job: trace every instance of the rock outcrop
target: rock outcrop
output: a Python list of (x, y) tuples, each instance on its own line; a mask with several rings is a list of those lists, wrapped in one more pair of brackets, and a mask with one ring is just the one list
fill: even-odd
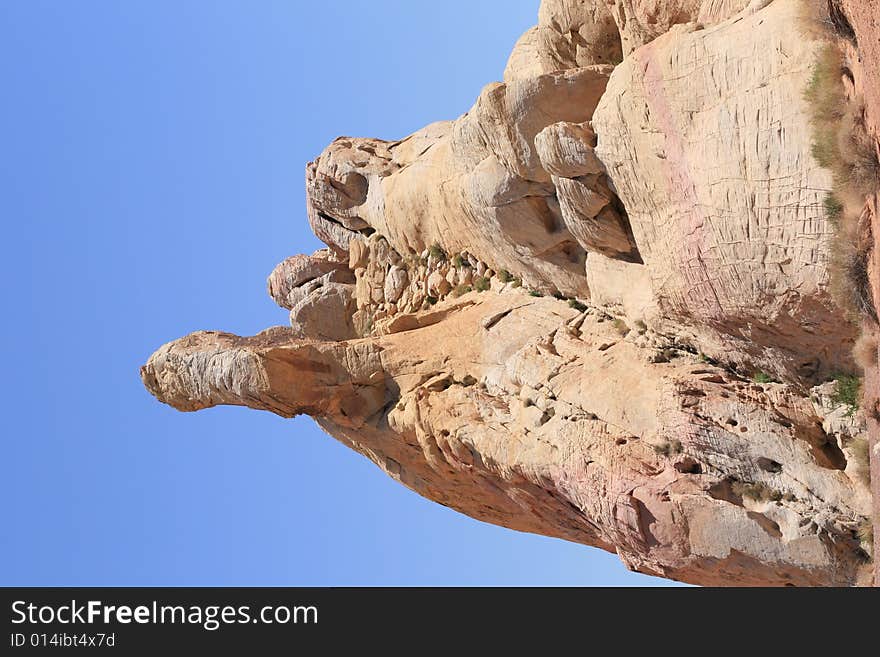
[(598, 153), (626, 210), (664, 320), (698, 333), (705, 350), (738, 366), (748, 364), (789, 381), (829, 376), (852, 367), (849, 361), (855, 329), (835, 307), (828, 291), (829, 239), (834, 229), (821, 207), (832, 182), (830, 173), (819, 166), (811, 156), (811, 131), (804, 94), (818, 45), (791, 28), (797, 21), (798, 2), (777, 1), (759, 13), (701, 30), (694, 24), (679, 26), (634, 52), (619, 66), (593, 119), (593, 129), (602, 136)]
[(873, 508), (860, 452), (868, 422), (863, 413), (842, 405), (832, 378), (854, 369), (851, 353), (857, 332), (829, 292), (833, 227), (822, 205), (832, 176), (812, 158), (809, 109), (803, 96), (820, 43), (802, 23), (802, 0), (544, 0), (537, 23), (515, 45), (502, 82), (487, 85), (471, 111), (454, 121), (435, 123), (401, 141), (338, 138), (307, 168), (308, 218), (326, 250), (287, 259), (269, 276), (269, 294), (290, 313), (291, 327), (276, 327), (250, 338), (204, 331), (164, 345), (141, 370), (144, 383), (158, 399), (186, 412), (228, 403), (290, 416), (309, 414), (332, 436), (366, 456), (396, 480), (422, 495), (481, 520), (614, 551), (633, 570), (704, 585), (869, 585), (868, 547), (861, 529)]
[[(880, 150), (880, 58), (880, 40), (877, 35), (880, 28), (880, 10), (875, 3), (867, 3), (856, 0), (833, 0), (827, 3), (829, 20), (845, 45), (846, 62), (851, 76), (851, 95), (863, 103), (865, 123), (876, 155)], [(877, 366), (880, 355), (878, 328), (874, 322), (866, 322), (863, 328), (874, 353), (865, 370), (864, 403), (871, 411), (868, 418), (869, 436), (868, 452), (874, 501), (880, 498), (880, 371)], [(867, 277), (874, 309), (880, 308), (880, 194), (876, 191), (880, 184), (875, 184), (873, 193), (869, 193), (864, 200), (860, 221), (861, 247), (870, 255), (867, 259)], [(874, 584), (880, 586), (880, 507), (875, 502), (873, 516)]]

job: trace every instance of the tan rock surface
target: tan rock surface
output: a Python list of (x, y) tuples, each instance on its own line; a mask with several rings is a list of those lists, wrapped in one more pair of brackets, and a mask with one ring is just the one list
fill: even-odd
[[(869, 583), (871, 568), (856, 529), (871, 512), (871, 496), (854, 463), (866, 420), (837, 404), (827, 374), (847, 369), (854, 332), (828, 294), (830, 228), (821, 207), (831, 176), (813, 161), (803, 92), (817, 44), (795, 19), (799, 0), (748, 3), (738, 0), (544, 0), (537, 25), (516, 44), (502, 82), (486, 86), (472, 110), (455, 121), (433, 124), (399, 142), (339, 137), (306, 170), (309, 222), (329, 249), (285, 260), (269, 277), (269, 294), (291, 313), (291, 328), (276, 327), (251, 338), (202, 332), (162, 346), (142, 369), (143, 382), (158, 399), (186, 412), (220, 404), (243, 405), (288, 417), (308, 413), (332, 436), (364, 455), (398, 481), (424, 496), (481, 520), (615, 551), (631, 569), (694, 583), (716, 585), (848, 585)], [(785, 382), (757, 384), (749, 377), (759, 370)]]
[(624, 54), (628, 54), (671, 30), (676, 25), (691, 23), (695, 26), (704, 27), (715, 25), (743, 11), (753, 12), (769, 4), (773, 0), (604, 0), (610, 7), (619, 27)]
[(818, 44), (794, 30), (800, 0), (778, 0), (759, 13), (698, 31), (676, 29), (638, 50), (617, 68), (592, 122), (599, 137), (597, 151), (627, 212), (638, 249), (649, 270), (661, 314), (675, 323), (678, 331), (690, 326), (703, 352), (739, 365), (755, 367), (789, 380), (826, 376), (852, 368), (850, 353), (855, 331), (832, 301), (829, 290), (830, 238), (834, 230), (825, 217), (823, 199), (831, 187), (831, 174), (817, 165), (810, 154), (811, 135), (804, 93)]
[(504, 81), (535, 76), (549, 72), (597, 64), (618, 64), (623, 57), (667, 32), (675, 25), (686, 24), (702, 27), (714, 25), (745, 12), (752, 13), (769, 4), (770, 0), (544, 0), (539, 11), (539, 24), (525, 32), (513, 49), (504, 73)]
[(286, 416), (309, 412), (331, 433), (416, 492), (485, 521), (616, 550), (630, 568), (702, 584), (851, 584), (858, 577), (862, 557), (851, 532), (866, 509), (866, 498), (840, 468), (840, 446), (828, 442), (811, 400), (781, 384), (758, 386), (679, 351), (668, 363), (651, 363), (652, 341), (633, 332), (625, 338), (600, 312), (579, 313), (558, 300), (513, 292), (469, 295), (435, 311), (446, 313), (432, 325), (375, 338), (337, 343), (297, 341), (283, 328), (250, 339), (204, 332), (163, 347), (144, 368), (145, 383), (161, 400), (187, 411), (221, 403), (245, 405)]
[(622, 58), (620, 34), (610, 7), (602, 0), (546, 0), (540, 4), (538, 24), (523, 34), (514, 47), (504, 73), (504, 81), (528, 78), (555, 71), (599, 64), (617, 64)]
[[(472, 110), (455, 122), (434, 124), (398, 143), (349, 138), (338, 139), (306, 170), (310, 220), (315, 233), (341, 254), (347, 253), (351, 240), (378, 231), (399, 254), (418, 253), (437, 243), (450, 253), (466, 250), (480, 254), (495, 271), (506, 269), (533, 286), (570, 295), (586, 295), (585, 248), (567, 228), (550, 174), (543, 168), (535, 144), (535, 135), (556, 122), (583, 123), (589, 119), (605, 88), (612, 67), (594, 66), (486, 86)], [(607, 222), (615, 226), (626, 221), (612, 215)], [(600, 193), (609, 194), (600, 181)]]

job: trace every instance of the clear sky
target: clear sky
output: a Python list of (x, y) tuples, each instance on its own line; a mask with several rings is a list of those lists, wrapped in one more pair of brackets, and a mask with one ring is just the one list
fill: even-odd
[(0, 585), (651, 585), (666, 582), (630, 573), (609, 553), (481, 523), (420, 498), (321, 432), (308, 417), (290, 420), (235, 407), (183, 415), (155, 401), (141, 385), (137, 369), (158, 345), (194, 330), (221, 329), (247, 335), (288, 320), (265, 293), (265, 276), (285, 257), (321, 247), (308, 228), (304, 207), (303, 168), (331, 139), (343, 134), (397, 139), (434, 120), (454, 118), (468, 109), (484, 84), (501, 78), (507, 54), (520, 33), (536, 21), (538, 0), (355, 1), (7, 0), (0, 3), (0, 66), (4, 100), (0, 103), (3, 313), (3, 454)]

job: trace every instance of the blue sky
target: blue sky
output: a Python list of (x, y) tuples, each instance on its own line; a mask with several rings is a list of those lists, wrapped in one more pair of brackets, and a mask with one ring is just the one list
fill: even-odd
[(249, 335), (288, 319), (265, 294), (265, 276), (285, 257), (321, 247), (307, 228), (303, 185), (304, 165), (340, 134), (398, 139), (431, 121), (456, 117), (468, 109), (484, 84), (501, 78), (507, 54), (520, 33), (536, 21), (538, 0), (424, 3), (399, 0), (369, 2), (8, 0), (0, 4), (0, 65), (4, 89), (0, 118), (3, 134), (0, 164), (4, 236), (0, 243), (4, 294), (2, 399), (4, 407), (0, 585), (652, 585), (666, 582), (627, 572), (613, 554), (486, 525), (422, 499), (325, 435), (307, 417), (289, 420), (234, 407), (184, 415), (158, 403), (142, 388), (137, 369), (157, 346), (196, 329), (222, 329)]

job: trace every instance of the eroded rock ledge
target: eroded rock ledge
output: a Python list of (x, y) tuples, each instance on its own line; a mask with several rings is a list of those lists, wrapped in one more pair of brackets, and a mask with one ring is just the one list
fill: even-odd
[(517, 42), (502, 82), (488, 85), (472, 110), (455, 121), (433, 124), (399, 142), (340, 137), (306, 168), (309, 222), (327, 249), (286, 259), (269, 277), (269, 294), (291, 313), (291, 327), (277, 327), (250, 338), (204, 331), (164, 345), (141, 370), (144, 383), (158, 399), (186, 412), (228, 403), (291, 416), (308, 413), (332, 436), (371, 459), (389, 475), (424, 496), (481, 520), (615, 551), (631, 569), (693, 583), (723, 585), (850, 585), (870, 582), (868, 555), (856, 531), (872, 510), (864, 469), (855, 455), (866, 419), (834, 404), (831, 375), (853, 369), (850, 353), (855, 331), (828, 293), (831, 228), (821, 206), (831, 175), (812, 160), (804, 91), (818, 44), (799, 27), (800, 1), (676, 0), (546, 0), (537, 25)]

